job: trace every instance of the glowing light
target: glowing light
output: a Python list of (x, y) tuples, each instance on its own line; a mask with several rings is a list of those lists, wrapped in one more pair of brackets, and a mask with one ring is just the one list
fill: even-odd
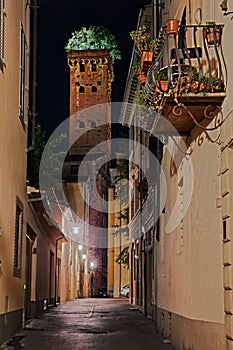
[(73, 228), (73, 232), (74, 234), (78, 234), (79, 232), (79, 227), (75, 226)]

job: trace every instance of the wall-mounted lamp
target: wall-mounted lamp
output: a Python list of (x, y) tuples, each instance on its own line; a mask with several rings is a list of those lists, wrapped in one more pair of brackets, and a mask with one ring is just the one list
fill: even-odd
[(223, 0), (221, 4), (220, 5), (221, 8), (223, 12), (224, 10), (225, 12), (229, 9), (228, 8), (227, 0)]
[(226, 16), (230, 14), (233, 14), (233, 11), (229, 11), (228, 13), (228, 0), (223, 0), (221, 4), (220, 5), (220, 6), (222, 10), (223, 11), (224, 11), (223, 15)]

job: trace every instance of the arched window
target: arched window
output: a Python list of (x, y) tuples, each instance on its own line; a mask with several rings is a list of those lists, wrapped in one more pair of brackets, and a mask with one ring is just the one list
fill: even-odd
[(82, 121), (80, 121), (79, 124), (79, 128), (85, 128), (85, 123)]
[(97, 92), (97, 87), (96, 86), (92, 86), (91, 91), (92, 92)]
[(84, 93), (85, 91), (85, 90), (84, 86), (80, 86), (79, 89), (79, 93)]
[(94, 72), (98, 69), (97, 68), (95, 61), (93, 61), (91, 62), (92, 72)]
[(85, 64), (80, 62), (80, 72), (85, 72)]

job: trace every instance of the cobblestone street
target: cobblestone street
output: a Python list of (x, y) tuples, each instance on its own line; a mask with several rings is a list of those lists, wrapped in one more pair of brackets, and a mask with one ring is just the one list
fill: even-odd
[(154, 324), (135, 308), (130, 306), (127, 300), (99, 299), (79, 299), (51, 309), (40, 318), (31, 320), (22, 331), (0, 348), (2, 350), (18, 350), (22, 349), (29, 350), (85, 350), (89, 349), (102, 350), (130, 349), (139, 350), (143, 349), (152, 350), (169, 350), (173, 349), (171, 345), (165, 344), (163, 339), (156, 331)]

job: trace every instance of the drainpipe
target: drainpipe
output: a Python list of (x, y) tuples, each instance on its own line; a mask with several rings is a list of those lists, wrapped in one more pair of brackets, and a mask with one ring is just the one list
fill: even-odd
[(31, 114), (32, 122), (32, 141), (31, 146), (26, 149), (26, 152), (32, 151), (34, 149), (35, 145), (35, 128), (36, 108), (36, 104), (37, 84), (37, 71), (36, 73), (37, 65), (37, 16), (38, 4), (38, 0), (34, 0), (34, 5), (30, 7), (32, 8), (34, 12), (33, 19), (33, 50), (32, 77), (32, 110)]

